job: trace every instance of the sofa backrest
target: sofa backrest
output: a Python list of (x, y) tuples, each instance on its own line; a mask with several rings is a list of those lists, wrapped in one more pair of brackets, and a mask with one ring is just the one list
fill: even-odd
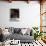
[(26, 35), (30, 35), (31, 36), (33, 31), (31, 30), (33, 29), (27, 28), (19, 28), (9, 27), (8, 31), (13, 34), (18, 33), (19, 34)]

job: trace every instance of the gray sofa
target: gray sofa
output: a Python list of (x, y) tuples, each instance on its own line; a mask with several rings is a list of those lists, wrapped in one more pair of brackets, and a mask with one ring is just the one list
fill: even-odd
[(29, 36), (28, 33), (24, 34), (24, 36), (21, 32), (21, 29), (27, 29), (25, 28), (9, 28), (9, 32), (12, 33), (8, 36), (6, 37), (5, 35), (5, 39), (9, 39), (10, 37), (10, 40), (16, 39), (14, 40), (20, 40), (21, 43), (28, 43), (33, 42), (34, 38), (32, 35), (32, 29)]

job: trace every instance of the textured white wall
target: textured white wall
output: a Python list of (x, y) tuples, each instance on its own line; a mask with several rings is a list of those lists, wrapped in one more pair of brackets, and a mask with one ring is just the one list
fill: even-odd
[[(25, 2), (16, 2), (18, 1), (10, 3), (6, 2), (1, 2), (0, 0), (0, 26), (6, 26), (10, 27), (8, 26), (12, 27), (10, 26), (15, 27), (29, 27), (36, 26), (40, 26), (40, 4), (39, 3), (34, 1), (35, 2), (29, 2), (29, 4), (28, 4)], [(20, 10), (20, 17), (18, 22), (14, 21), (11, 22), (9, 19), (10, 19), (10, 9), (12, 8), (19, 8)]]

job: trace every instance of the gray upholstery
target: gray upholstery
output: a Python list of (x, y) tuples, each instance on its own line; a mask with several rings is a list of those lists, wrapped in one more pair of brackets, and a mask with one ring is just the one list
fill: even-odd
[(14, 28), (14, 33), (20, 33), (21, 29), (19, 28)]
[(34, 40), (33, 36), (25, 35), (23, 35), (15, 33), (15, 34), (12, 35), (12, 33), (9, 37), (12, 41), (12, 39), (19, 40), (21, 41), (19, 42), (32, 42)]

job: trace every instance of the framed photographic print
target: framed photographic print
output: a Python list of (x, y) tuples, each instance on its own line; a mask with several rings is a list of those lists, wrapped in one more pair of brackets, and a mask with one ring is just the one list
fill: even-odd
[(10, 9), (10, 20), (13, 21), (18, 21), (19, 19), (19, 9)]

